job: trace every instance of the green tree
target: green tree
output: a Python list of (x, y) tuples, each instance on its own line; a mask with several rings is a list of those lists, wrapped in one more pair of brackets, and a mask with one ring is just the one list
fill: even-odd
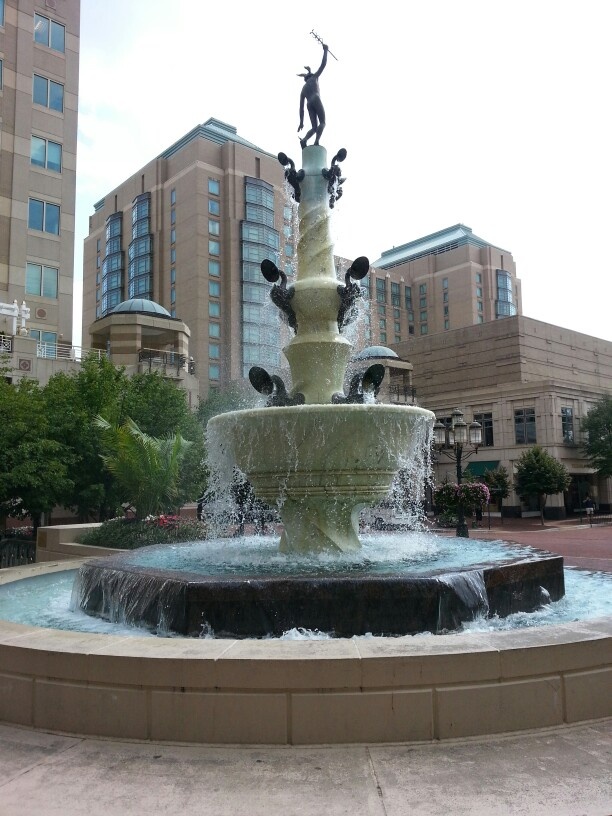
[(121, 499), (134, 507), (138, 519), (177, 509), (179, 501), (179, 489), (181, 464), (191, 443), (178, 434), (162, 438), (155, 438), (141, 431), (129, 417), (122, 425), (113, 425), (99, 416), (94, 423), (103, 432), (106, 453), (102, 455), (103, 462), (115, 478)]
[(489, 490), (492, 497), (498, 500), (500, 513), (503, 519), (502, 510), (502, 501), (509, 496), (511, 481), (507, 470), (503, 465), (491, 470), (484, 471), (483, 479)]
[(92, 517), (102, 520), (113, 513), (117, 505), (112, 474), (105, 468), (100, 456), (102, 452), (102, 437), (100, 429), (94, 425), (95, 416), (104, 415), (111, 423), (120, 421), (123, 400), (127, 389), (128, 379), (123, 369), (118, 369), (104, 357), (100, 359), (93, 355), (84, 360), (78, 371), (70, 374), (58, 373), (51, 378), (44, 390), (44, 398), (48, 415), (52, 420), (50, 431), (51, 438), (69, 450), (72, 458), (72, 472), (75, 476), (72, 489), (66, 497), (66, 505), (76, 511), (80, 519), (84, 521)]
[(602, 477), (612, 477), (612, 396), (606, 395), (590, 410), (582, 422), (581, 429), (586, 435), (582, 447), (592, 465)]
[(542, 448), (536, 445), (524, 452), (517, 461), (514, 485), (517, 494), (523, 499), (532, 496), (537, 496), (542, 526), (544, 524), (544, 508), (548, 496), (562, 492), (568, 488), (571, 481), (571, 477), (564, 465), (549, 454)]
[(257, 399), (254, 395), (255, 391), (247, 391), (247, 387), (242, 384), (236, 383), (231, 383), (222, 389), (212, 388), (210, 390), (207, 399), (200, 402), (197, 413), (198, 418), (205, 430), (208, 422), (208, 421), (218, 414), (230, 411), (253, 407), (256, 403)]
[(23, 379), (16, 385), (8, 383), (4, 378), (0, 378), (0, 516), (4, 521), (8, 515), (31, 517), (35, 528), (39, 525), (41, 514), (50, 512), (56, 505), (64, 503), (74, 485), (67, 474), (71, 461), (70, 452), (59, 443), (49, 438), (49, 420), (42, 392), (36, 383)]

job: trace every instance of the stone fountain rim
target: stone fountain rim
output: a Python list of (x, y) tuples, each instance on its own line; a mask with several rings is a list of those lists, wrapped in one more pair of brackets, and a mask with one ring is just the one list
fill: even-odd
[[(46, 731), (118, 739), (164, 741), (202, 744), (295, 745), (426, 742), (561, 726), (612, 716), (612, 698), (608, 692), (612, 669), (612, 616), (580, 622), (504, 632), (319, 641), (165, 639), (63, 631), (0, 621), (0, 653), (2, 657), (0, 721)], [(2, 570), (1, 584), (40, 574), (74, 570), (85, 558)]]
[(291, 416), (296, 413), (321, 413), (340, 414), (349, 412), (354, 413), (371, 413), (375, 412), (400, 415), (407, 413), (430, 418), (435, 418), (434, 413), (428, 409), (410, 405), (393, 405), (378, 403), (352, 404), (335, 404), (316, 403), (304, 405), (265, 407), (257, 407), (224, 412), (213, 417), (209, 420), (208, 425), (223, 421), (224, 417), (230, 417), (260, 415), (277, 419), (284, 416)]

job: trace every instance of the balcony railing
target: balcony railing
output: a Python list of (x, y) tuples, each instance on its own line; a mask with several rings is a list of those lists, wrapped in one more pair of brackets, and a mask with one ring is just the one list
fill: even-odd
[(42, 342), (37, 343), (37, 358), (72, 360), (76, 362), (80, 362), (86, 357), (93, 355), (99, 360), (108, 356), (106, 350), (100, 349), (90, 349), (82, 347), (73, 346), (69, 344)]
[(413, 386), (403, 385), (396, 385), (391, 383), (388, 389), (388, 399), (391, 404), (399, 404), (414, 405), (416, 401), (416, 390)]
[(151, 371), (163, 369), (164, 373), (168, 374), (176, 372), (176, 376), (180, 376), (181, 372), (191, 374), (195, 374), (195, 362), (183, 355), (173, 351), (166, 351), (155, 349), (144, 348), (139, 350), (139, 361), (143, 370), (151, 372)]
[(10, 353), (12, 350), (12, 338), (6, 337), (4, 336), (0, 336), (0, 353)]

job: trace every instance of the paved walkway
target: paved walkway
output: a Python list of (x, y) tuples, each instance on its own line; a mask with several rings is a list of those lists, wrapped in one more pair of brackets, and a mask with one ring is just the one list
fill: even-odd
[(591, 725), (496, 739), (422, 745), (252, 748), (246, 747), (198, 747), (81, 739), (0, 726), (0, 813), (4, 816), (153, 816), (166, 813), (194, 816), (331, 816), (342, 814), (353, 816), (506, 816), (609, 816), (612, 812), (612, 719)]

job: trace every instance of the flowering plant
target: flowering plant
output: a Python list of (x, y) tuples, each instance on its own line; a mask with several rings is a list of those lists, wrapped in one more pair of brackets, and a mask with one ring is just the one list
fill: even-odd
[(147, 525), (155, 526), (166, 529), (175, 529), (179, 526), (180, 518), (178, 515), (162, 514), (158, 516), (150, 515), (145, 518)]
[(490, 499), (490, 494), (487, 486), (479, 482), (466, 482), (459, 485), (448, 482), (446, 482), (436, 488), (434, 492), (434, 504), (443, 511), (447, 513), (456, 511), (460, 506), (465, 511), (474, 511), (479, 508), (488, 503)]

